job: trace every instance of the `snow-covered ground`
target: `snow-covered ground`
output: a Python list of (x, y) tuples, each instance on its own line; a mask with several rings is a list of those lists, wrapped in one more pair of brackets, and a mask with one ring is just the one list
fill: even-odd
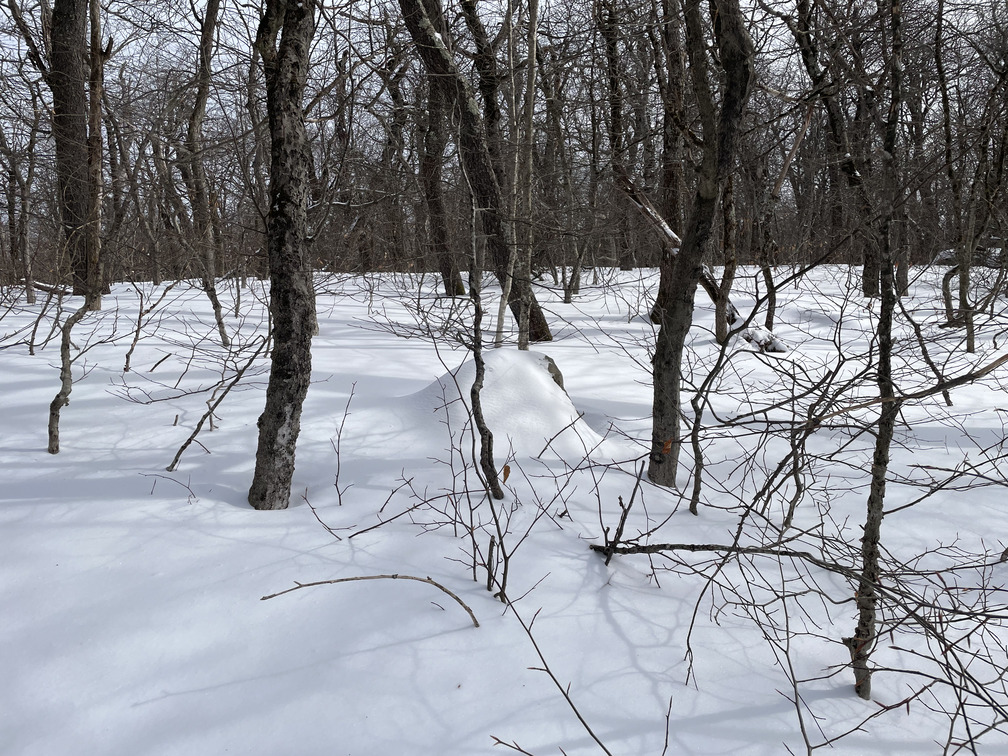
[[(851, 579), (797, 557), (751, 553), (773, 542), (855, 569), (871, 464), (874, 380), (872, 310), (846, 268), (823, 268), (781, 289), (776, 333), (791, 351), (766, 355), (737, 336), (722, 355), (713, 338), (712, 309), (700, 293), (688, 359), (692, 377), (684, 403), (687, 433), (695, 415), (689, 401), (721, 356), (698, 438), (704, 461), (699, 516), (689, 514), (695, 452), (688, 442), (680, 466), (680, 493), (634, 482), (650, 438), (650, 351), (655, 331), (646, 317), (656, 274), (602, 272), (569, 306), (545, 286), (539, 294), (557, 338), (525, 355), (509, 344), (488, 352), (484, 407), (508, 490), (503, 503), (481, 497), (467, 405), (473, 367), (458, 337), (465, 308), (436, 298), (436, 280), (393, 275), (320, 280), (312, 386), (305, 406), (291, 509), (256, 513), (246, 503), (269, 362), (259, 355), (170, 473), (165, 470), (206, 411), (260, 347), (266, 324), (263, 287), (224, 291), (235, 348), (221, 349), (208, 305), (200, 290), (179, 283), (143, 318), (128, 372), (123, 369), (140, 314), (166, 287), (120, 285), (74, 332), (74, 388), (61, 420), (62, 453), (46, 454), (46, 413), (59, 381), (55, 302), (29, 305), (4, 291), (0, 332), (0, 754), (319, 754), (460, 756), (488, 752), (498, 740), (532, 754), (775, 754), (806, 751), (877, 717), (834, 744), (834, 754), (926, 754), (973, 734), (980, 753), (1007, 753), (1008, 738), (979, 724), (1004, 719), (969, 698), (970, 729), (939, 710), (955, 710), (955, 695), (940, 683), (904, 704), (948, 660), (965, 663), (995, 704), (1006, 703), (1001, 652), (967, 657), (906, 625), (879, 641), (878, 670), (871, 703), (855, 697), (843, 638), (857, 622)], [(951, 390), (952, 407), (938, 393), (905, 405), (894, 445), (883, 542), (891, 566), (923, 597), (914, 615), (936, 626), (956, 616), (934, 608), (984, 595), (987, 612), (1003, 617), (1005, 565), (997, 561), (1008, 540), (1001, 460), (1007, 399), (1001, 370)], [(905, 304), (920, 325), (930, 361), (948, 379), (989, 363), (1004, 351), (1003, 320), (981, 321), (976, 355), (966, 355), (957, 329), (942, 329), (935, 274), (924, 272)], [(589, 549), (617, 531), (622, 505), (631, 507), (622, 538), (644, 543), (725, 544), (751, 548), (741, 556), (709, 551), (605, 557)], [(925, 390), (937, 381), (906, 318), (899, 319), (897, 380), (903, 393)], [(458, 596), (480, 623), (433, 583), (383, 578), (309, 587), (262, 601), (299, 583), (378, 575), (429, 578)], [(1008, 643), (1008, 631), (993, 620), (972, 631), (971, 652)], [(565, 392), (550, 379), (542, 354), (550, 355), (563, 373)], [(488, 592), (486, 562), (492, 538), (497, 586)], [(744, 316), (752, 309), (752, 290), (736, 296)], [(508, 607), (494, 596), (504, 576), (505, 554)], [(801, 424), (810, 413), (825, 419), (809, 432)], [(969, 628), (948, 624), (949, 640)]]

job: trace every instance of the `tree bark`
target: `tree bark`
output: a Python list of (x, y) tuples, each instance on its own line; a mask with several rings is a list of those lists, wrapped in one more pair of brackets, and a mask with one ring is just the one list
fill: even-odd
[(841, 639), (850, 652), (857, 696), (870, 700), (872, 676), (870, 657), (877, 639), (878, 587), (880, 576), (880, 540), (884, 509), (887, 475), (892, 440), (901, 404), (895, 397), (895, 387), (892, 376), (893, 320), (897, 302), (897, 293), (893, 268), (893, 238), (898, 180), (897, 147), (903, 76), (901, 7), (899, 0), (892, 0), (889, 18), (891, 47), (888, 58), (890, 101), (884, 141), (885, 154), (884, 177), (885, 186), (884, 213), (880, 235), (882, 243), (878, 253), (880, 272), (880, 312), (877, 326), (878, 347), (877, 383), (881, 405), (872, 464), (866, 517), (861, 544), (862, 564), (856, 594), (858, 621), (853, 636)]
[[(480, 214), (494, 272), (503, 287), (508, 277), (508, 267), (513, 245), (513, 232), (507, 219), (499, 181), (495, 173), (487, 136), (476, 97), (455, 63), (445, 43), (446, 38), (434, 25), (431, 19), (441, 14), (439, 0), (427, 0), (430, 10), (419, 0), (398, 0), (407, 27), (430, 76), (441, 78), (459, 119), (458, 135), (460, 158)], [(552, 335), (543, 313), (531, 289), (531, 281), (524, 279), (515, 281), (511, 288), (508, 303), (515, 318), (520, 318), (520, 302), (526, 286), (529, 303), (529, 340), (535, 342), (552, 341)]]
[(84, 304), (72, 313), (61, 326), (60, 353), (60, 387), (50, 404), (47, 429), (48, 441), (47, 450), (49, 454), (58, 454), (60, 450), (60, 420), (62, 408), (70, 403), (70, 397), (73, 385), (71, 347), (71, 336), (73, 328), (86, 316), (90, 309), (87, 298)]
[(667, 306), (660, 311), (662, 319), (653, 360), (653, 426), (648, 478), (659, 485), (674, 486), (682, 441), (680, 433), (682, 361), (686, 338), (691, 327), (696, 285), (703, 275), (702, 255), (713, 229), (720, 190), (733, 165), (741, 120), (747, 103), (753, 72), (753, 47), (737, 0), (719, 0), (711, 3), (714, 35), (725, 80), (720, 112), (716, 112), (711, 87), (699, 0), (688, 0), (685, 5), (686, 40), (693, 86), (699, 109), (703, 140), (703, 152), (697, 186), (683, 243), (673, 263)]
[(729, 173), (722, 194), (723, 244), (724, 264), (722, 276), (719, 286), (718, 297), (715, 301), (715, 335), (717, 343), (722, 345), (727, 342), (730, 325), (729, 318), (730, 294), (737, 267), (737, 228), (733, 180)]
[(190, 200), (196, 251), (202, 268), (202, 285), (212, 307), (222, 346), (228, 347), (230, 342), (223, 316), (223, 310), (216, 288), (217, 266), (217, 251), (212, 228), (209, 192), (203, 158), (202, 130), (211, 83), (211, 65), (214, 49), (214, 39), (221, 0), (208, 0), (203, 17), (199, 20), (201, 33), (198, 53), (194, 104), (188, 121), (185, 142), (181, 149), (180, 168)]
[(530, 285), (520, 287), (520, 298), (518, 340), (518, 348), (524, 350), (529, 349), (529, 313), (530, 309), (532, 261), (534, 247), (532, 174), (533, 150), (535, 140), (534, 125), (535, 92), (537, 72), (537, 58), (536, 54), (539, 10), (538, 0), (529, 0), (525, 93), (523, 106), (521, 142), (518, 159), (518, 180), (516, 190), (518, 194), (518, 220), (521, 225), (520, 243), (516, 251), (516, 259), (514, 267), (514, 276), (519, 279), (524, 278)]
[(264, 64), (271, 140), (270, 207), (267, 222), (267, 241), (271, 283), (270, 310), (273, 328), (272, 361), (265, 408), (258, 421), (259, 435), (255, 471), (248, 498), (255, 509), (283, 509), (288, 507), (303, 403), (309, 387), (311, 372), (311, 340), (315, 325), (313, 287), (308, 252), (307, 210), (309, 193), (309, 166), (302, 100), (314, 27), (315, 0), (268, 0), (257, 34), (256, 45)]
[[(660, 209), (662, 216), (672, 228), (683, 228), (683, 200), (685, 193), (685, 183), (683, 175), (683, 149), (682, 124), (685, 120), (683, 83), (685, 79), (685, 64), (681, 38), (681, 24), (672, 0), (661, 0), (660, 33), (653, 36), (652, 43), (655, 49), (655, 67), (662, 103), (662, 140)], [(666, 238), (662, 243), (659, 286), (651, 313), (652, 322), (659, 323), (670, 294), (673, 259), (679, 246)]]
[(449, 247), (447, 217), (444, 204), (442, 176), (442, 165), (447, 142), (445, 104), (446, 96), (441, 82), (435, 77), (428, 77), (427, 123), (420, 146), (420, 178), (426, 211), (426, 241), (427, 255), (435, 261), (442, 278), (445, 295), (451, 297), (465, 295), (465, 289), (458, 264), (452, 255)]
[(101, 254), (101, 233), (103, 194), (103, 161), (102, 106), (105, 62), (111, 54), (112, 42), (110, 37), (107, 48), (103, 49), (101, 45), (100, 6), (98, 0), (89, 0), (89, 25), (90, 29), (87, 144), (88, 198), (86, 234), (87, 274), (86, 293), (90, 309), (97, 310), (101, 308), (101, 295), (105, 287)]
[(87, 224), (90, 216), (90, 199), (88, 157), (88, 103), (85, 92), (87, 52), (88, 0), (55, 0), (52, 16), (50, 67), (46, 78), (53, 95), (53, 133), (56, 159), (58, 194), (75, 295), (90, 295), (89, 284), (93, 277), (90, 267), (91, 255), (88, 246)]

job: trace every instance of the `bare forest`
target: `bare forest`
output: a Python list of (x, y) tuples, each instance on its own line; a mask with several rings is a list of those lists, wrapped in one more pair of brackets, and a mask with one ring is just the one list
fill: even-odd
[[(407, 0), (118, 3), (114, 0), (5, 0), (0, 9), (0, 380), (38, 434), (53, 476), (93, 444), (122, 406), (135, 414), (124, 439), (165, 414), (165, 464), (135, 464), (193, 505), (235, 471), (233, 505), (302, 513), (339, 554), (356, 536), (394, 543), (421, 535), (439, 564), (352, 561), (328, 583), (406, 578), (476, 621), (498, 607), (572, 726), (557, 732), (516, 725), (518, 735), (474, 741), (518, 753), (675, 753), (679, 695), (646, 669), (639, 740), (623, 734), (551, 643), (570, 630), (549, 608), (569, 588), (546, 584), (555, 529), (613, 592), (640, 584), (682, 604), (666, 644), (683, 663), (668, 678), (702, 691), (700, 648), (729, 615), (760, 640), (788, 733), (753, 735), (760, 754), (846, 748), (857, 754), (904, 711), (914, 753), (999, 753), (1008, 741), (1008, 549), (1004, 413), (1008, 404), (1008, 7), (1003, 0), (707, 0)], [(441, 419), (410, 453), (406, 403), (384, 454), (367, 451), (404, 394)], [(711, 741), (684, 739), (678, 753), (721, 753)], [(349, 492), (370, 490), (365, 507), (350, 517)], [(15, 393), (15, 377), (31, 375), (40, 393)], [(30, 485), (11, 472), (11, 506)], [(406, 735), (388, 753), (439, 753), (411, 747)], [(0, 440), (10, 470), (18, 443)], [(92, 389), (107, 398), (87, 415)], [(843, 690), (842, 706), (820, 690)], [(297, 571), (280, 575), (307, 588)]]

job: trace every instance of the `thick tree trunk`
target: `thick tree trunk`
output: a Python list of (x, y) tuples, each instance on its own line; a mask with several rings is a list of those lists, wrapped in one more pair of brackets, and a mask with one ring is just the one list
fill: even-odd
[(90, 204), (88, 157), (88, 103), (84, 87), (87, 79), (87, 30), (89, 5), (88, 0), (56, 0), (53, 6), (50, 61), (51, 65), (46, 78), (53, 95), (53, 133), (56, 159), (58, 194), (72, 278), (74, 295), (88, 295), (91, 277), (87, 227)]
[[(507, 192), (507, 176), (504, 166), (502, 119), (500, 104), (500, 87), (504, 77), (498, 66), (495, 49), (478, 13), (476, 0), (461, 0), (460, 4), (463, 17), (468, 28), (473, 37), (475, 48), (474, 64), (479, 76), (478, 86), (483, 103), (483, 127), (487, 148), (500, 191)], [(432, 2), (427, 1), (426, 10), (444, 40), (448, 40), (440, 0)]]
[[(508, 278), (508, 267), (513, 247), (513, 232), (508, 221), (499, 182), (494, 170), (487, 135), (475, 95), (456, 65), (445, 43), (445, 36), (436, 29), (430, 18), (440, 15), (439, 0), (429, 0), (430, 12), (420, 0), (398, 0), (406, 25), (430, 76), (441, 78), (459, 119), (458, 136), (461, 162), (480, 214), (494, 272), (503, 287)], [(544, 315), (531, 289), (531, 282), (526, 279), (515, 280), (507, 302), (515, 318), (519, 319), (521, 298), (527, 295), (529, 303), (529, 340), (538, 342), (551, 341), (552, 337)]]
[(270, 310), (273, 327), (272, 361), (264, 411), (258, 420), (259, 434), (255, 471), (248, 502), (256, 509), (282, 509), (288, 507), (303, 402), (308, 390), (311, 372), (311, 340), (315, 326), (314, 295), (307, 246), (308, 242), (307, 211), (309, 192), (309, 165), (302, 99), (314, 26), (315, 0), (268, 0), (255, 42), (265, 67), (271, 143), (270, 204), (267, 227), (271, 287)]
[[(661, 190), (659, 205), (662, 216), (673, 229), (683, 227), (685, 184), (683, 173), (683, 140), (680, 123), (685, 122), (683, 84), (685, 80), (685, 64), (681, 36), (681, 23), (672, 0), (661, 0), (661, 31), (652, 40), (655, 50), (655, 68), (663, 107), (662, 126)], [(673, 259), (679, 246), (666, 238), (662, 243), (659, 286), (651, 313), (651, 321), (659, 324), (671, 290)]]

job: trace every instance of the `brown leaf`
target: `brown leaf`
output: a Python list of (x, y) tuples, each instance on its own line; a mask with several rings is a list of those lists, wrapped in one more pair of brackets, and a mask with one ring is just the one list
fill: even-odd
[(505, 464), (502, 470), (502, 483), (506, 483), (510, 473), (510, 465)]

